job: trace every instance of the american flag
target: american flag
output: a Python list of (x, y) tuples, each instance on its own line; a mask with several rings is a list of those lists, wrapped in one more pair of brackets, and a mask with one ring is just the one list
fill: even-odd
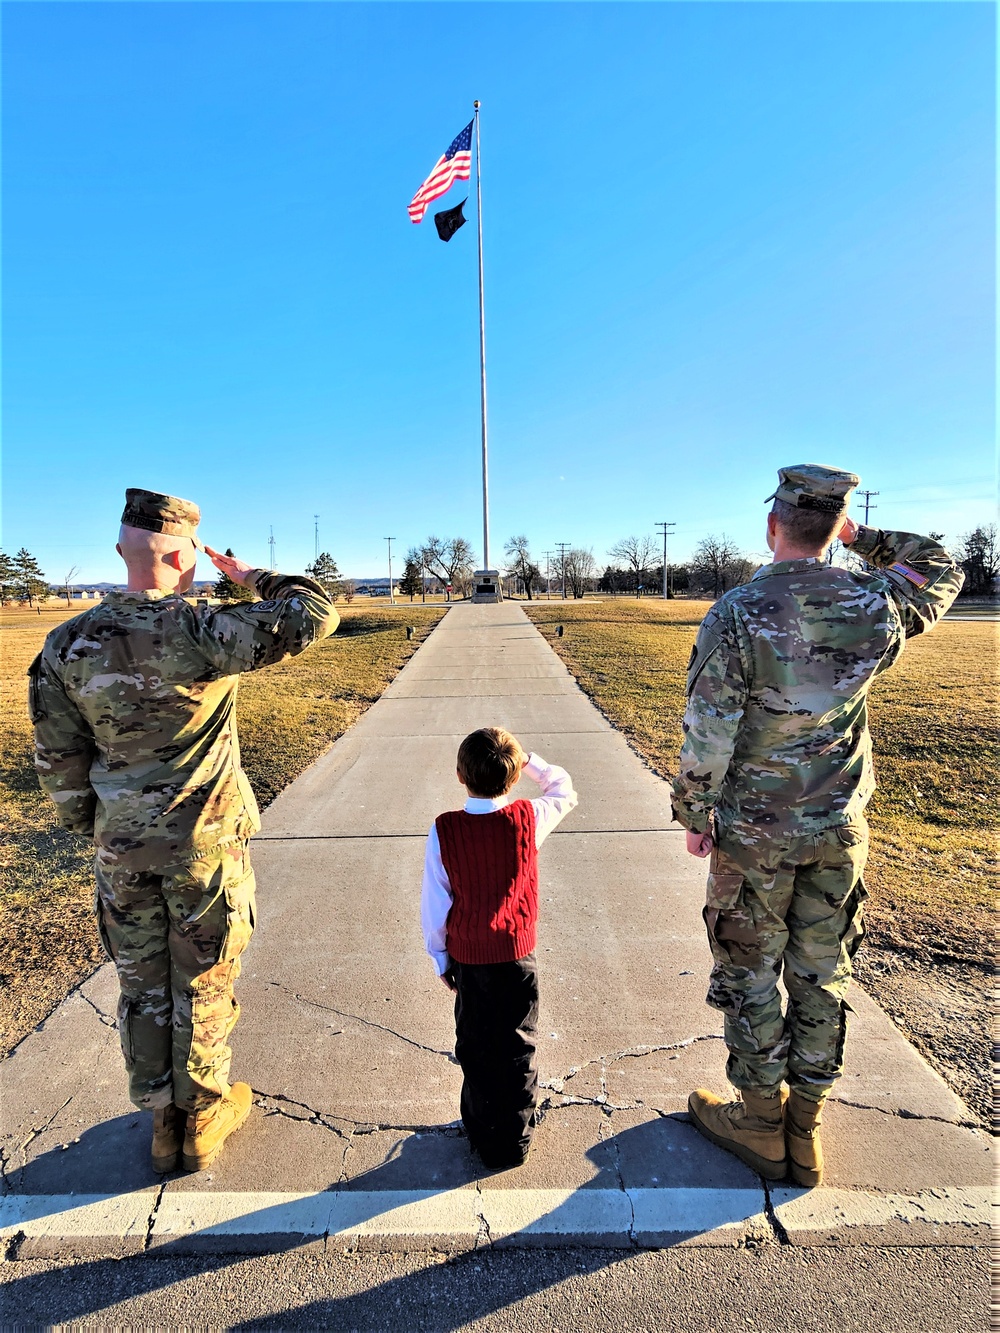
[(456, 180), (469, 180), (471, 172), (471, 144), (474, 121), (470, 121), (435, 164), (431, 172), (416, 193), (408, 207), (412, 223), (421, 223), (429, 204), (444, 194)]

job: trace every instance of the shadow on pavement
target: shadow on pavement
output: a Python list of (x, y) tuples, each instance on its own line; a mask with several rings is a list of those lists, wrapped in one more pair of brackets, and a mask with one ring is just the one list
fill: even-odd
[[(564, 1248), (545, 1240), (546, 1262), (517, 1263), (519, 1241), (494, 1246), (492, 1242), (366, 1289), (300, 1304), (281, 1304), (280, 1284), (275, 1287), (275, 1313), (225, 1325), (235, 1330), (277, 1328), (384, 1328), (389, 1311), (426, 1309), (434, 1311), (434, 1327), (444, 1333), (492, 1313), (577, 1273), (592, 1273), (621, 1261), (638, 1248), (633, 1244), (575, 1247), (571, 1227), (582, 1195), (589, 1190), (620, 1190), (624, 1184), (657, 1189), (715, 1189), (734, 1185), (729, 1157), (719, 1152), (719, 1176), (703, 1159), (678, 1148), (678, 1135), (695, 1134), (684, 1122), (669, 1117), (632, 1127), (593, 1146), (585, 1154), (594, 1174), (559, 1206), (540, 1219), (547, 1233), (559, 1229), (564, 1214), (568, 1233)], [(240, 1235), (252, 1233), (258, 1244), (202, 1233), (202, 1241), (219, 1246), (219, 1252), (191, 1253), (191, 1234), (127, 1258), (84, 1261), (58, 1271), (10, 1278), (5, 1284), (6, 1327), (14, 1311), (21, 1327), (33, 1321), (55, 1325), (84, 1319), (108, 1307), (207, 1274), (218, 1273), (255, 1255), (291, 1253), (316, 1236), (281, 1232), (288, 1224), (287, 1207), (262, 1208), (240, 1218)], [(517, 1190), (517, 1173), (492, 1173), (476, 1167), (464, 1139), (430, 1134), (403, 1139), (387, 1160), (347, 1182), (335, 1182), (306, 1202), (322, 1201), (324, 1195), (357, 1196), (356, 1224), (379, 1217), (377, 1194), (402, 1189), (441, 1192), (474, 1182)], [(56, 1149), (33, 1162), (32, 1193), (53, 1192), (65, 1154)], [(93, 1128), (80, 1141), (94, 1135), (92, 1162), (129, 1116)], [(477, 1260), (487, 1257), (485, 1281), (468, 1280)], [(700, 1234), (699, 1227), (663, 1238), (665, 1246)], [(747, 1213), (737, 1209), (714, 1224), (744, 1221)], [(332, 1244), (349, 1251), (355, 1245), (351, 1236), (336, 1236)], [(738, 1193), (761, 1184), (748, 1170)], [(92, 1178), (84, 1189), (72, 1185), (80, 1193), (99, 1192)], [(340, 1257), (336, 1250), (325, 1257), (331, 1268)], [(136, 1188), (133, 1168), (129, 1188)]]

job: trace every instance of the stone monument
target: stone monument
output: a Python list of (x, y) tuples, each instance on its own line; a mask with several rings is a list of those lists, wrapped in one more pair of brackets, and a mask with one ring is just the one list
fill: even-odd
[(473, 573), (473, 592), (471, 600), (474, 603), (497, 603), (503, 601), (499, 572), (495, 570), (480, 570)]

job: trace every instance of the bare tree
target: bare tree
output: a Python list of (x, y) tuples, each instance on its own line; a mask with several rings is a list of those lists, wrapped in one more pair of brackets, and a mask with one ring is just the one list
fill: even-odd
[(537, 566), (532, 561), (527, 537), (523, 535), (509, 537), (504, 549), (508, 560), (507, 568), (510, 576), (522, 582), (528, 600), (532, 600), (532, 587), (541, 581), (541, 575)]
[(640, 586), (649, 583), (647, 572), (657, 552), (656, 544), (653, 538), (646, 536), (633, 536), (622, 539), (610, 548), (609, 555), (630, 570), (633, 576), (636, 595), (639, 596)]
[(732, 539), (724, 534), (720, 537), (710, 535), (703, 539), (696, 548), (691, 563), (691, 572), (702, 587), (716, 598), (733, 587), (748, 580), (754, 569), (754, 562), (740, 550)]
[(352, 603), (356, 594), (356, 582), (352, 579), (345, 579), (342, 584), (342, 589), (345, 600), (348, 604)]
[(980, 526), (964, 536), (959, 556), (965, 575), (965, 594), (980, 595), (991, 593), (1000, 570), (1000, 546), (996, 524)]
[(66, 572), (63, 585), (68, 607), (72, 606), (70, 590), (70, 583), (79, 571), (79, 567), (74, 565)]
[(591, 590), (596, 567), (592, 549), (586, 548), (575, 548), (566, 552), (565, 561), (565, 576), (575, 599), (583, 598), (586, 591)]
[(442, 580), (447, 590), (448, 585), (464, 594), (470, 585), (473, 562), (473, 548), (469, 541), (461, 537), (442, 540), (432, 535), (427, 539), (422, 549), (423, 566)]

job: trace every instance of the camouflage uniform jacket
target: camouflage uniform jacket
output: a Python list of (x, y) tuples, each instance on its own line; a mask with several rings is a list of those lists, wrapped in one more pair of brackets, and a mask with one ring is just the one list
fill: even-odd
[(127, 861), (131, 869), (162, 869), (190, 861), (221, 845), (249, 837), (261, 825), (254, 795), (241, 766), (234, 712), (239, 673), (275, 664), (334, 632), (340, 619), (324, 589), (308, 578), (254, 571), (255, 590), (267, 600), (205, 608), (193, 606), (178, 594), (158, 591), (112, 592), (99, 604), (53, 629), (29, 670), (29, 706), (35, 732), (35, 765), (42, 787), (57, 805), (59, 824), (73, 832), (93, 835), (104, 862)]
[(907, 638), (932, 627), (950, 606), (962, 586), (963, 574), (949, 553), (932, 538), (861, 527), (851, 549), (873, 567), (860, 574), (807, 558), (763, 566), (749, 582), (720, 597), (701, 624), (689, 665), (683, 747), (673, 790), (674, 817), (691, 831), (705, 831), (714, 812), (718, 825), (743, 840), (804, 835), (852, 822), (861, 815), (874, 789), (866, 697), (873, 678), (896, 662)]

